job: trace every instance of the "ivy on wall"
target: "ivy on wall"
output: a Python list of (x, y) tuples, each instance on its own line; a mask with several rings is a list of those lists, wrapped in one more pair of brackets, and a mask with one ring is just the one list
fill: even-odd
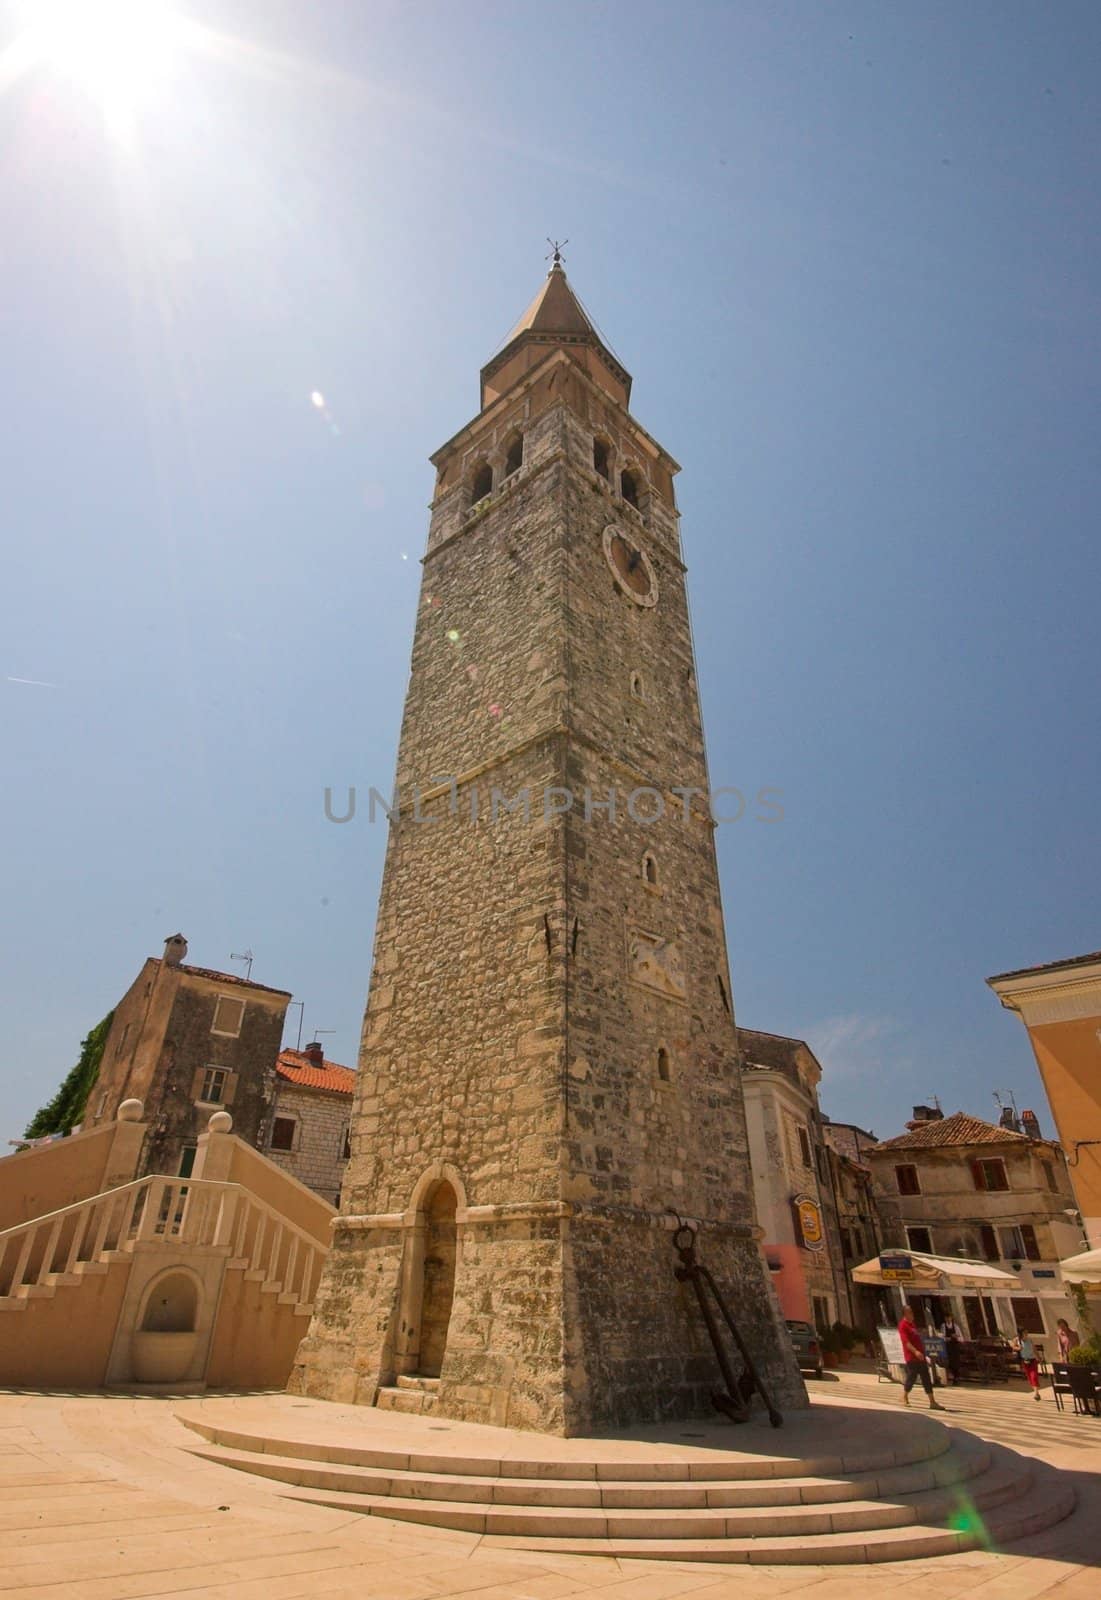
[(62, 1133), (67, 1134), (82, 1121), (87, 1100), (96, 1081), (107, 1038), (114, 1015), (113, 1009), (83, 1040), (78, 1061), (63, 1082), (54, 1099), (37, 1112), (26, 1129), (26, 1137), (33, 1138)]

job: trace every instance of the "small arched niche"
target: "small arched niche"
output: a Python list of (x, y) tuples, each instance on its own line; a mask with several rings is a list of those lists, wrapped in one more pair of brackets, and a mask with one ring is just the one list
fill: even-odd
[(620, 492), (624, 501), (636, 509), (640, 509), (640, 482), (639, 475), (633, 469), (624, 469), (620, 476)]
[(477, 504), (491, 493), (493, 486), (493, 475), (492, 468), (488, 462), (483, 461), (475, 467), (471, 484), (471, 506)]
[(197, 1326), (199, 1305), (199, 1290), (196, 1281), (187, 1273), (178, 1270), (168, 1272), (154, 1282), (148, 1293), (140, 1326), (142, 1332), (173, 1333), (194, 1332)]
[(630, 690), (632, 698), (639, 700), (645, 699), (644, 684), (642, 676), (639, 672), (633, 671), (630, 677)]
[(668, 1083), (672, 1082), (672, 1071), (670, 1054), (666, 1046), (659, 1046), (656, 1055), (656, 1073), (659, 1082)]
[(424, 1202), (424, 1256), (419, 1348), (416, 1372), (424, 1377), (439, 1377), (442, 1368), (454, 1296), (457, 1244), (456, 1216), (457, 1198), (455, 1190), (447, 1180), (441, 1180), (426, 1194)]
[(523, 435), (518, 431), (511, 435), (506, 445), (503, 475), (507, 478), (519, 471), (523, 464), (524, 454), (524, 444)]
[(644, 883), (651, 888), (659, 888), (659, 878), (657, 861), (653, 852), (647, 851), (642, 858), (641, 867), (641, 875)]
[(597, 435), (593, 441), (593, 466), (595, 471), (607, 481), (610, 481), (610, 475), (611, 445), (609, 440), (602, 436)]

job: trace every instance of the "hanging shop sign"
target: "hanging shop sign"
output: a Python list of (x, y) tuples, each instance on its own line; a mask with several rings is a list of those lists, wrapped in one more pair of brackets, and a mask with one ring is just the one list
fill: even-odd
[(912, 1259), (908, 1254), (891, 1253), (879, 1255), (879, 1266), (881, 1275), (885, 1281), (898, 1282), (912, 1282), (916, 1276)]
[(821, 1209), (817, 1201), (807, 1196), (795, 1197), (792, 1203), (796, 1217), (803, 1247), (817, 1252), (824, 1248), (824, 1233)]

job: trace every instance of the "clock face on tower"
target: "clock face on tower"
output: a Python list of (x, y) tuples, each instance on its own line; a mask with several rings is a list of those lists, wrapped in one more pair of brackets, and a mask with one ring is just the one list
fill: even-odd
[(657, 600), (657, 583), (653, 568), (648, 557), (630, 534), (613, 523), (604, 529), (603, 544), (605, 556), (621, 591), (636, 604), (647, 607), (655, 605)]

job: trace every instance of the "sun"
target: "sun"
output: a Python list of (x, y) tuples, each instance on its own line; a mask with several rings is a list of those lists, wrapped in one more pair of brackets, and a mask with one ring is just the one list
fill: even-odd
[(24, 29), (23, 43), (28, 56), (79, 84), (109, 112), (127, 109), (155, 88), (156, 81), (171, 59), (178, 37), (180, 20), (169, 0), (27, 0), (19, 7)]

